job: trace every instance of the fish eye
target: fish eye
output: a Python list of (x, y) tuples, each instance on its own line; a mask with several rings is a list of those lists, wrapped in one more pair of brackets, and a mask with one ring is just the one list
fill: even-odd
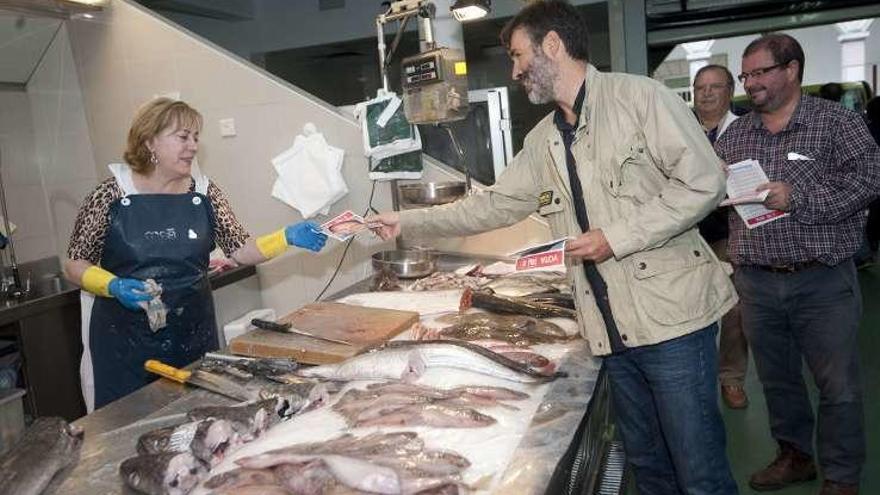
[(197, 467), (191, 467), (189, 471), (190, 474), (195, 475), (198, 471)]
[(176, 476), (172, 481), (169, 482), (169, 486), (173, 488), (176, 488), (179, 484), (179, 480)]

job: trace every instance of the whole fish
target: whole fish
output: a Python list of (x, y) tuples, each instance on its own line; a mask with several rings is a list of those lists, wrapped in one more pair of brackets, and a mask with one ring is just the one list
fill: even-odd
[(559, 292), (557, 288), (544, 280), (534, 277), (521, 275), (519, 276), (506, 276), (493, 279), (481, 286), (484, 289), (489, 289), (496, 294), (509, 297), (519, 297), (537, 294), (544, 294), (554, 292)]
[(528, 302), (537, 303), (565, 308), (572, 310), (576, 309), (573, 294), (557, 293), (549, 293), (547, 294), (535, 294), (522, 297), (522, 300)]
[(229, 421), (237, 434), (246, 442), (258, 437), (261, 433), (280, 420), (280, 415), (286, 407), (282, 398), (272, 398), (241, 406), (233, 406), (229, 407), (219, 406), (211, 406), (196, 408), (186, 414), (191, 421), (200, 421), (208, 419), (220, 419)]
[(358, 354), (340, 363), (305, 368), (299, 371), (304, 376), (346, 381), (369, 379), (413, 381), (420, 376), (429, 368), (444, 368), (459, 369), (517, 382), (529, 383), (550, 381), (566, 374), (558, 372), (551, 374), (543, 374), (522, 363), (517, 362), (481, 347), (467, 342), (450, 340), (421, 340), (419, 341), (393, 341), (365, 349)]
[(0, 458), (0, 492), (19, 495), (39, 495), (50, 483), (57, 473), (76, 461), (82, 441), (83, 433), (82, 429), (69, 424), (64, 419), (56, 417), (43, 417), (35, 420), (16, 444)]
[(569, 335), (560, 327), (554, 323), (523, 315), (502, 315), (487, 313), (445, 315), (437, 319), (437, 323), (451, 323), (450, 326), (437, 329), (416, 326), (415, 335), (417, 339), (427, 339), (446, 338), (471, 341), (482, 340), (502, 341), (514, 345), (523, 347), (545, 343), (554, 343), (572, 340), (575, 336)]
[(560, 317), (576, 319), (577, 315), (575, 310), (509, 297), (494, 295), (487, 292), (465, 289), (460, 304), (460, 311), (465, 311), (473, 307), (496, 313), (525, 315), (537, 318)]
[(167, 453), (143, 455), (127, 459), (120, 464), (119, 471), (120, 475), (128, 486), (140, 492), (150, 495), (185, 495), (195, 488), (201, 480), (207, 473), (202, 463), (189, 452), (182, 453)]
[(437, 398), (446, 398), (450, 396), (455, 396), (463, 394), (481, 396), (498, 400), (523, 400), (529, 398), (529, 394), (503, 387), (466, 385), (448, 389), (443, 389), (421, 385), (411, 384), (403, 382), (395, 383), (376, 383), (368, 384), (366, 388), (369, 391), (374, 391), (378, 393), (392, 393), (397, 392), (424, 395)]

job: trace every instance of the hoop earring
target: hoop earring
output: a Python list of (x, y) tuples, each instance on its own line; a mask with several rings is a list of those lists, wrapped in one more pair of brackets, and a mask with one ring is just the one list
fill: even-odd
[(158, 159), (156, 155), (155, 151), (151, 151), (150, 159), (150, 163), (154, 165), (155, 165), (158, 163)]

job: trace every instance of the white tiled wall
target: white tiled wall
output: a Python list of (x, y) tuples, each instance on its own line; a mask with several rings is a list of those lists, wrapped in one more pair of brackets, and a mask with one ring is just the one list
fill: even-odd
[(13, 236), (17, 260), (21, 263), (49, 256), (64, 255), (79, 203), (96, 182), (94, 160), (77, 77), (66, 29), (62, 26), (45, 52), (23, 90), (0, 90), (0, 151), (10, 220), (19, 227)]
[[(38, 225), (45, 223), (50, 239), (44, 244), (52, 250), (47, 252), (41, 239), (30, 241), (38, 244), (29, 249), (23, 231), (21, 240), (16, 245), (18, 251), (37, 258), (50, 255), (57, 255), (63, 260), (66, 256), (66, 249), (79, 205), (97, 182), (96, 167), (75, 64), (66, 27), (62, 26), (28, 83), (27, 89), (33, 121), (35, 146), (34, 163), (41, 181), (32, 190), (34, 197), (41, 197), (42, 207), (33, 211), (31, 220)], [(33, 227), (28, 223), (22, 226), (29, 230)]]

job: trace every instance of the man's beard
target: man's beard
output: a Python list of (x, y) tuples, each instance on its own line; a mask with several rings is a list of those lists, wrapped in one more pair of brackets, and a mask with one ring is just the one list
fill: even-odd
[(536, 54), (532, 62), (531, 66), (526, 72), (521, 81), (525, 88), (530, 102), (534, 104), (542, 104), (551, 102), (555, 100), (555, 91), (554, 86), (555, 82), (558, 77), (558, 69), (539, 47)]

